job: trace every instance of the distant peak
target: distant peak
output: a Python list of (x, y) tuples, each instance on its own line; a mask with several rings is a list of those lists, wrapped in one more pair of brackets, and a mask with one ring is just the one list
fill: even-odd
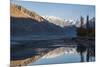
[(48, 16), (41, 16), (44, 18), (48, 18), (55, 19), (64, 20), (62, 18), (55, 16), (50, 16), (46, 15)]

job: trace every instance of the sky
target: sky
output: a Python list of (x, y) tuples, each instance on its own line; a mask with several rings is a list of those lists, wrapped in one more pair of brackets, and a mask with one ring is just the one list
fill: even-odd
[(95, 17), (95, 6), (91, 5), (86, 5), (72, 4), (68, 4), (54, 3), (49, 3), (41, 2), (27, 1), (15, 1), (11, 0), (11, 3), (17, 4), (22, 6), (32, 11), (34, 11), (38, 14), (42, 16), (54, 16), (59, 17), (63, 19), (71, 19), (75, 20), (80, 18), (80, 16), (83, 16), (85, 19), (88, 14), (90, 18)]

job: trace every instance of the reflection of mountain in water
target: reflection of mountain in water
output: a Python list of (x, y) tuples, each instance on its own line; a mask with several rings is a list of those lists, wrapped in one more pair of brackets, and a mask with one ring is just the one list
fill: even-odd
[(90, 48), (84, 46), (80, 47), (80, 45), (76, 46), (72, 47), (74, 46), (64, 47), (62, 47), (56, 48), (52, 50), (51, 50), (46, 54), (42, 57), (34, 62), (27, 65), (33, 65), (37, 64), (35, 65), (40, 64), (50, 64), (57, 63), (55, 64), (62, 63), (68, 63), (72, 62), (70, 63), (74, 62), (72, 63), (77, 62), (82, 62), (95, 61), (94, 53), (95, 55), (94, 51), (95, 50), (90, 47)]
[[(65, 63), (74, 62), (83, 62), (88, 61), (86, 62), (90, 61), (94, 61), (95, 59), (95, 51), (94, 46), (88, 46), (81, 44), (76, 45), (76, 43), (72, 43), (72, 45), (70, 44), (69, 46), (68, 43), (63, 40), (50, 40), (52, 41), (48, 40), (44, 41), (46, 40), (42, 41), (37, 41), (30, 43), (31, 42), (26, 42), (27, 44), (25, 45), (21, 45), (19, 48), (19, 46), (11, 48), (13, 49), (11, 55), (11, 59), (16, 60), (16, 62), (14, 61), (15, 63), (20, 60), (23, 60), (22, 62), (24, 62), (20, 65), (25, 65), (23, 63), (24, 63), (31, 65), (38, 64), (42, 64), (46, 63), (44, 64), (57, 63), (62, 63), (67, 62)], [(27, 59), (29, 60), (25, 61)], [(26, 45), (28, 44), (28, 46)], [(29, 59), (27, 58), (31, 58)]]
[(63, 47), (59, 48), (54, 49), (56, 50), (51, 51), (41, 58), (54, 58), (61, 55), (66, 54), (73, 54), (77, 53), (76, 50), (76, 48), (70, 47), (71, 48), (67, 47)]

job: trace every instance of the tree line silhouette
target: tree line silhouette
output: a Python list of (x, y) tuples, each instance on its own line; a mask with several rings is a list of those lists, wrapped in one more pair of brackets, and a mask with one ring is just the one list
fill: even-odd
[[(91, 27), (90, 23), (92, 22), (89, 20), (89, 16), (87, 15), (86, 19), (86, 23), (84, 28), (84, 17), (81, 16), (80, 19), (80, 26), (81, 27), (77, 28), (77, 34), (78, 36), (82, 36), (95, 37), (95, 27)], [(95, 20), (93, 23), (95, 24)], [(94, 16), (93, 18), (95, 19)], [(95, 25), (94, 24), (94, 26), (95, 26)]]

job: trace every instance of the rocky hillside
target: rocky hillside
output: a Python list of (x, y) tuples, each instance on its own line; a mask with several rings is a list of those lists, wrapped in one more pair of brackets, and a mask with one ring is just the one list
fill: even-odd
[(11, 12), (11, 35), (22, 35), (20, 36), (24, 35), (28, 35), (39, 34), (56, 34), (63, 33), (63, 29), (59, 26), (49, 22), (49, 21), (46, 20), (42, 17), (33, 11), (31, 11), (21, 6), (13, 4), (11, 4), (11, 10), (10, 8)]
[(43, 21), (43, 18), (36, 13), (32, 11), (30, 11), (23, 7), (18, 5), (11, 4), (11, 10), (10, 8), (11, 12), (11, 16), (16, 17), (21, 17), (34, 19), (40, 22)]

